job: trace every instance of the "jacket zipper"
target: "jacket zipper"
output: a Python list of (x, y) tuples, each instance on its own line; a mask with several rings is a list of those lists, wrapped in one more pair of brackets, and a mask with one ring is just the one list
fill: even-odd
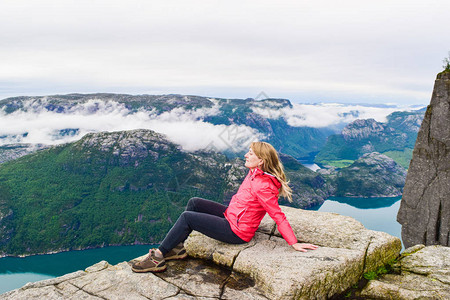
[(245, 215), (247, 208), (245, 208), (241, 210), (237, 215), (237, 225), (239, 228), (239, 222), (241, 218)]

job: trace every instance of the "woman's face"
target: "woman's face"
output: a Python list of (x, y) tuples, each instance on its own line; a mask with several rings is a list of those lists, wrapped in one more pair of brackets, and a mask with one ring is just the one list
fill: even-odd
[(245, 166), (250, 169), (252, 170), (257, 167), (261, 167), (263, 163), (263, 160), (256, 156), (256, 155), (251, 148), (250, 148), (248, 152), (245, 155)]

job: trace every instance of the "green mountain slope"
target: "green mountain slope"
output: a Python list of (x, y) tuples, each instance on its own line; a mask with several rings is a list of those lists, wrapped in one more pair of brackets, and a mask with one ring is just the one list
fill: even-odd
[(346, 126), (340, 134), (329, 136), (325, 145), (315, 158), (315, 162), (321, 165), (329, 165), (341, 168), (349, 165), (354, 161), (366, 153), (377, 152), (384, 154), (390, 157), (405, 168), (408, 168), (417, 135), (424, 113), (423, 111), (415, 111), (413, 112), (395, 112), (389, 115), (386, 123), (377, 122), (373, 119), (357, 120)]
[[(0, 165), (0, 254), (18, 255), (120, 244), (159, 243), (184, 209), (189, 197), (198, 196), (226, 203), (236, 191), (247, 171), (240, 159), (227, 159), (224, 155), (211, 152), (200, 152), (192, 153), (181, 151), (177, 145), (170, 142), (161, 135), (149, 130), (135, 130), (122, 132), (88, 134), (79, 141), (43, 150)], [(323, 202), (330, 194), (330, 188), (321, 176), (305, 168), (289, 156), (283, 156), (289, 176), (293, 178), (294, 206), (306, 207)]]
[(164, 234), (182, 211), (188, 199), (193, 196), (201, 196), (221, 201), (226, 193), (228, 184), (221, 178), (232, 169), (232, 165), (226, 161), (224, 156), (210, 153), (200, 156), (183, 152), (159, 135), (149, 130), (117, 133), (104, 133), (86, 136), (81, 140), (73, 144), (51, 148), (2, 165), (0, 169), (0, 175), (2, 202), (14, 212), (11, 218), (13, 231), (1, 246), (3, 251), (9, 253), (29, 253), (70, 248), (79, 248), (109, 244), (131, 244), (137, 242), (159, 242)]
[(405, 182), (406, 174), (406, 170), (390, 158), (382, 154), (375, 152), (364, 154), (364, 155), (348, 167), (342, 168), (334, 179), (336, 183), (336, 189), (335, 196), (350, 197), (390, 197), (401, 196)]

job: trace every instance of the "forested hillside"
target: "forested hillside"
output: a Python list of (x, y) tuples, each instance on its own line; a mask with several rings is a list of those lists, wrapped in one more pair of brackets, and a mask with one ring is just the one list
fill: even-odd
[[(135, 130), (122, 132), (89, 134), (76, 142), (46, 149), (0, 165), (0, 254), (26, 254), (120, 244), (158, 243), (181, 213), (190, 197), (199, 196), (223, 203), (228, 201), (237, 189), (247, 171), (241, 159), (228, 159), (224, 155), (212, 152), (185, 152), (161, 135), (149, 130)], [(306, 207), (323, 202), (331, 193), (323, 177), (302, 166), (291, 157), (283, 155), (288, 174), (293, 178), (294, 206)]]
[(424, 110), (409, 112), (395, 112), (389, 115), (386, 123), (378, 122), (373, 119), (363, 119), (357, 120), (347, 125), (340, 134), (331, 135), (327, 140), (325, 145), (315, 158), (315, 162), (321, 165), (330, 165), (338, 168), (348, 166), (364, 154), (368, 153), (377, 152), (384, 154), (393, 159), (403, 167), (408, 168), (418, 131), (422, 122)]

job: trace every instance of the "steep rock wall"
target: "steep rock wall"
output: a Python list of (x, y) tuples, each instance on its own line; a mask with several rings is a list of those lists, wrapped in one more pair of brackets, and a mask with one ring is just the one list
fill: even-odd
[(402, 238), (406, 248), (418, 244), (433, 245), (437, 244), (449, 246), (450, 214), (450, 72), (444, 72), (437, 75), (430, 105), (428, 107), (418, 135), (406, 180), (403, 196), (397, 219), (402, 225)]

